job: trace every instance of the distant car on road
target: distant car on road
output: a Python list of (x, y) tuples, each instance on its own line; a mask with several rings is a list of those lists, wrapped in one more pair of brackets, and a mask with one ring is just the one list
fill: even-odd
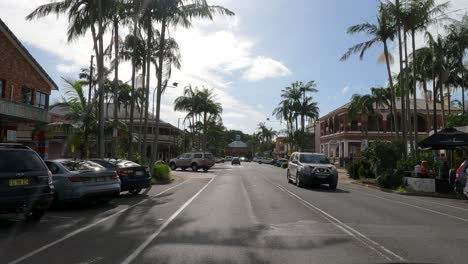
[(58, 202), (93, 201), (107, 202), (120, 194), (121, 188), (119, 177), (115, 171), (111, 171), (93, 161), (62, 159), (57, 160), (47, 160), (45, 162), (52, 174), (55, 191), (54, 200)]
[(195, 152), (193, 153), (186, 153), (181, 155), (176, 158), (170, 160), (169, 165), (172, 170), (177, 170), (175, 169), (180, 168), (183, 170), (190, 168), (194, 171), (198, 171), (200, 168), (207, 172), (215, 163), (215, 160), (212, 154), (208, 152)]
[(267, 158), (262, 157), (258, 159), (258, 163), (261, 164), (271, 164), (272, 160), (273, 159)]
[(52, 182), (52, 175), (39, 155), (34, 151), (28, 147), (18, 144), (6, 144), (0, 143), (0, 214), (7, 213), (19, 213), (24, 215), (27, 220), (40, 220), (46, 210), (50, 205), (53, 199), (54, 188)]
[(336, 189), (338, 182), (338, 173), (335, 166), (330, 164), (330, 162), (325, 155), (317, 153), (296, 152), (291, 155), (287, 170), (287, 179), (289, 183), (295, 182), (298, 187), (302, 187), (309, 184), (328, 184), (331, 189)]
[(230, 156), (226, 156), (225, 159), (225, 161), (232, 161), (232, 158), (234, 157)]
[(224, 163), (225, 161), (225, 159), (224, 158), (216, 157), (215, 159), (215, 163)]
[(233, 157), (231, 163), (231, 165), (236, 165), (234, 164), (240, 165), (241, 163), (240, 159), (237, 157)]
[(132, 161), (120, 159), (91, 159), (91, 161), (96, 163), (104, 167), (109, 170), (115, 171), (118, 175), (120, 179), (121, 183), (121, 192), (127, 191), (133, 194), (137, 194), (140, 193), (142, 189), (149, 188), (151, 187), (151, 176), (147, 167), (136, 163)]

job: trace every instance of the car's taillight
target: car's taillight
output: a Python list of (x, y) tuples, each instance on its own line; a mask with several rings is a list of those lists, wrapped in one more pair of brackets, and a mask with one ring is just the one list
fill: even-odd
[(111, 176), (111, 179), (115, 180), (119, 179), (119, 175), (116, 173), (115, 175)]
[(464, 161), (458, 168), (456, 172), (456, 180), (460, 180), (461, 175), (460, 175), (466, 161)]
[(69, 176), (68, 179), (70, 182), (86, 182), (91, 180), (91, 178), (79, 177)]
[(117, 169), (116, 171), (117, 175), (121, 177), (124, 176), (128, 176), (128, 171), (123, 169)]

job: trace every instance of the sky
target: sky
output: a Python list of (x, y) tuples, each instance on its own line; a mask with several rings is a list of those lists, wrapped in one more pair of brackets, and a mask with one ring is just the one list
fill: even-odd
[[(181, 95), (185, 86), (189, 85), (214, 89), (215, 99), (223, 105), (223, 123), (229, 129), (238, 129), (248, 133), (253, 133), (261, 121), (278, 131), (285, 127), (271, 115), (280, 100), (281, 90), (295, 81), (316, 81), (319, 92), (312, 95), (320, 108), (320, 114), (324, 115), (349, 101), (353, 93), (367, 93), (371, 87), (385, 86), (387, 77), (385, 65), (376, 62), (383, 50), (382, 46), (377, 45), (368, 52), (362, 61), (355, 56), (342, 63), (339, 59), (348, 48), (357, 43), (367, 40), (367, 36), (345, 34), (349, 26), (365, 22), (375, 22), (378, 0), (212, 0), (210, 4), (223, 6), (235, 12), (235, 17), (216, 17), (212, 20), (196, 20), (190, 29), (169, 29), (170, 34), (179, 44), (182, 55), (182, 68), (173, 72), (170, 83), (177, 82), (178, 88), (168, 88), (162, 99), (161, 118), (175, 125), (186, 113), (173, 111), (173, 100)], [(81, 68), (89, 67), (92, 50), (92, 40), (89, 34), (72, 42), (66, 42), (67, 18), (52, 16), (33, 21), (26, 21), (24, 17), (41, 4), (51, 2), (47, 0), (0, 0), (0, 17), (23, 43), (59, 86), (59, 91), (53, 92), (51, 102), (60, 100), (66, 88), (63, 78), (77, 79)], [(131, 79), (131, 64), (127, 62), (120, 66), (120, 77), (124, 82)], [(468, 0), (452, 0), (449, 10), (468, 9)], [(443, 33), (442, 26), (434, 26), (429, 29), (435, 33)], [(424, 45), (424, 36), (417, 36), (417, 47)], [(151, 91), (156, 86), (154, 70), (151, 75)], [(111, 38), (109, 32), (104, 39), (107, 46)], [(395, 45), (391, 45), (392, 54), (397, 54)], [(467, 10), (450, 14), (456, 17)], [(128, 34), (128, 29), (123, 27), (121, 34)], [(398, 70), (395, 63), (391, 70)]]

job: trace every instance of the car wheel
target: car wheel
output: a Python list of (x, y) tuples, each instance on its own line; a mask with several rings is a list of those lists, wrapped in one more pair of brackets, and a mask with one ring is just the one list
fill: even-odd
[(171, 163), (170, 166), (171, 170), (175, 171), (177, 168), (175, 163)]
[(142, 189), (134, 189), (132, 190), (131, 190), (128, 192), (134, 195), (136, 195), (140, 193)]
[(208, 168), (203, 168), (203, 171), (206, 172), (210, 169)]
[(331, 190), (336, 190), (337, 186), (337, 183), (331, 183), (330, 182), (329, 187)]
[(287, 179), (288, 183), (292, 183), (290, 176), (290, 173), (288, 169), (287, 172)]
[(296, 186), (302, 188), (303, 186), (303, 184), (301, 180), (300, 181), (300, 177), (297, 173), (296, 176)]
[(198, 167), (195, 163), (193, 164), (192, 164), (191, 168), (193, 172), (194, 170), (194, 172), (198, 171)]
[(44, 216), (45, 210), (37, 209), (32, 209), (31, 211), (27, 212), (25, 216), (27, 222), (28, 221), (40, 221), (40, 219)]

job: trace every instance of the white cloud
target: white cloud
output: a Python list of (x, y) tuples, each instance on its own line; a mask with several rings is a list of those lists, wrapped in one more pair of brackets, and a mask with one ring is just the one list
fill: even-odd
[(263, 80), (268, 78), (283, 77), (291, 74), (290, 70), (282, 63), (273, 59), (265, 57), (256, 57), (249, 67), (243, 74), (243, 78), (250, 81), (258, 81)]
[(57, 63), (56, 68), (58, 72), (66, 74), (75, 73), (79, 71), (79, 67), (75, 65), (62, 64), (58, 64)]
[(350, 87), (349, 86), (345, 86), (342, 90), (341, 93), (342, 95), (346, 95), (350, 90)]

